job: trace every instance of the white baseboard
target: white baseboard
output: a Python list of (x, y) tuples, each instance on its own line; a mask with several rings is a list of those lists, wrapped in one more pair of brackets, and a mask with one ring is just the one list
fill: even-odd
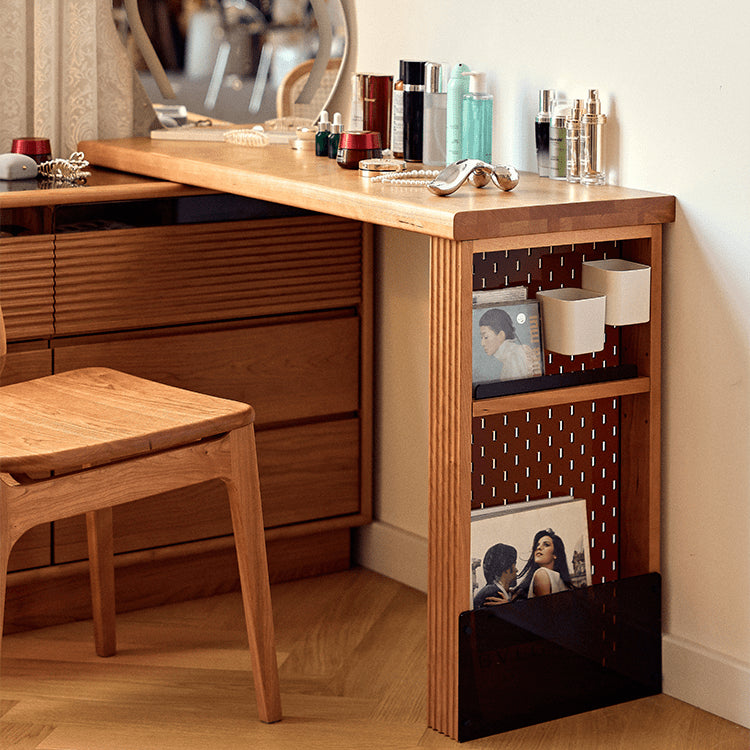
[(750, 729), (750, 664), (731, 658), (687, 640), (664, 634), (662, 651), (663, 659), (663, 692), (671, 696)]
[(427, 569), (428, 547), (427, 539), (386, 523), (376, 521), (371, 524), (357, 529), (354, 538), (354, 559), (361, 566), (379, 573), (423, 592), (427, 592)]

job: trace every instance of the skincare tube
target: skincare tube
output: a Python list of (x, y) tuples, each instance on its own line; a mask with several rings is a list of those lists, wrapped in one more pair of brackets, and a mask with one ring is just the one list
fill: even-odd
[(451, 164), (462, 159), (462, 116), (463, 98), (469, 91), (469, 80), (463, 73), (468, 72), (471, 68), (463, 63), (457, 63), (452, 70), (450, 79), (447, 85), (446, 136), (446, 164)]

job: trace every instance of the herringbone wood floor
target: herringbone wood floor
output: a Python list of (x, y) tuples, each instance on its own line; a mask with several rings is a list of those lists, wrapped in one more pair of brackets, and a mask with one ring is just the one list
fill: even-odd
[[(57, 750), (366, 750), (459, 747), (456, 743), (426, 728), (426, 596), (381, 576), (360, 569), (319, 578), (275, 585), (273, 594), (285, 719), (271, 726), (257, 723), (239, 597), (233, 594), (119, 615), (118, 619), (119, 655), (103, 661), (94, 655), (89, 621), (5, 637), (0, 690), (0, 748)], [(468, 743), (460, 747), (516, 750), (642, 750), (749, 750), (750, 731), (664, 696), (658, 696)]]

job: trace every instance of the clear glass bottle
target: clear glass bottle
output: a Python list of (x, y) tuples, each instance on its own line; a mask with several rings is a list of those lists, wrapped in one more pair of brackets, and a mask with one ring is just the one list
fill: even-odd
[(486, 73), (472, 71), (463, 74), (470, 77), (469, 93), (463, 98), (462, 119), (462, 158), (479, 159), (488, 163), (492, 163), (492, 145), (493, 111), (494, 102), (493, 96), (486, 91)]
[(447, 93), (445, 89), (446, 64), (427, 62), (425, 66), (425, 83), (423, 121), (423, 154), (422, 163), (426, 166), (444, 166), (446, 162), (446, 131)]
[(538, 173), (540, 177), (549, 177), (549, 125), (552, 105), (555, 94), (554, 90), (544, 89), (539, 91), (539, 111), (535, 120), (535, 138), (537, 158)]
[(581, 183), (587, 185), (605, 185), (605, 173), (603, 147), (603, 128), (607, 120), (606, 115), (601, 113), (601, 104), (597, 89), (589, 89), (585, 110), (581, 120), (581, 162), (580, 175)]

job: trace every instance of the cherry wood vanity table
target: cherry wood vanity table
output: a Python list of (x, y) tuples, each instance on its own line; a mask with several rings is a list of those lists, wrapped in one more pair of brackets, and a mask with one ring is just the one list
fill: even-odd
[[(165, 141), (134, 138), (81, 143), (80, 147), (92, 164), (155, 179), (152, 188), (161, 194), (206, 191), (234, 194), (363, 224), (362, 292), (355, 302), (362, 320), (359, 360), (364, 371), (353, 397), (359, 435), (362, 493), (369, 478), (371, 374), (371, 304), (372, 264), (369, 251), (372, 224), (393, 227), (430, 236), (430, 369), (428, 649), (428, 724), (451, 737), (460, 738), (459, 614), (470, 608), (470, 509), (487, 501), (477, 479), (481, 446), (489, 446), (506, 430), (506, 445), (514, 440), (507, 419), (538, 424), (538, 438), (521, 439), (508, 473), (520, 475), (530, 465), (532, 475), (542, 477), (537, 498), (560, 493), (557, 479), (567, 472), (568, 459), (544, 458), (544, 475), (536, 465), (541, 443), (574, 406), (605, 403), (614, 411), (615, 439), (602, 450), (617, 453), (617, 481), (602, 493), (617, 525), (600, 534), (598, 517), (590, 532), (603, 552), (595, 567), (595, 583), (659, 571), (661, 276), (662, 225), (675, 219), (674, 197), (611, 186), (587, 188), (523, 173), (517, 189), (504, 194), (491, 185), (481, 190), (466, 185), (449, 197), (436, 197), (424, 189), (372, 182), (330, 160), (277, 145), (257, 149), (221, 143)], [(603, 252), (651, 266), (651, 322), (607, 331), (607, 360), (552, 357), (551, 366), (566, 371), (625, 364), (636, 370), (633, 376), (552, 388), (540, 383), (540, 390), (485, 399), (472, 398), (471, 328), (472, 289), (525, 283), (538, 288), (580, 284), (576, 271), (582, 255), (599, 258)], [(497, 503), (528, 499), (528, 491), (518, 489), (511, 475), (510, 490), (497, 478)], [(589, 426), (571, 428), (571, 440), (593, 450), (600, 450)], [(576, 469), (581, 478), (570, 481), (577, 496), (589, 497), (593, 482), (588, 470)], [(369, 519), (369, 499), (353, 515), (359, 524)], [(109, 191), (101, 200), (117, 200), (115, 185)], [(317, 283), (312, 266), (308, 268), (310, 286)], [(205, 252), (222, 252), (220, 241)], [(284, 244), (281, 234), (269, 239)], [(173, 242), (185, 241), (178, 232)]]

